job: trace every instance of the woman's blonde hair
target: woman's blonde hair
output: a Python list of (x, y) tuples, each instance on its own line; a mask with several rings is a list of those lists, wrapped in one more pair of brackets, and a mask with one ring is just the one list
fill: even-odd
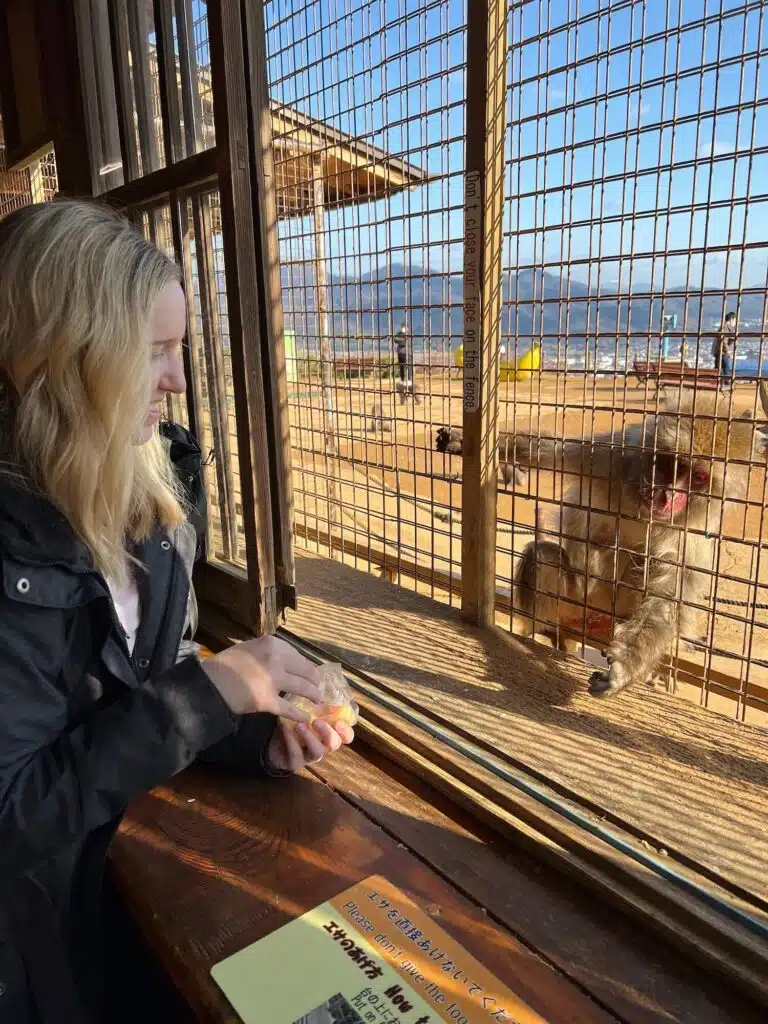
[(162, 289), (180, 278), (178, 267), (154, 246), (143, 239), (123, 217), (102, 204), (68, 199), (18, 209), (0, 224), (0, 376), (11, 393), (10, 441), (15, 462), (60, 510), (92, 554), (96, 568), (107, 576), (121, 578), (125, 570), (125, 542), (145, 539), (157, 521), (169, 529), (184, 520), (172, 466), (158, 436), (141, 446), (134, 442), (147, 413), (150, 384), (150, 312)]

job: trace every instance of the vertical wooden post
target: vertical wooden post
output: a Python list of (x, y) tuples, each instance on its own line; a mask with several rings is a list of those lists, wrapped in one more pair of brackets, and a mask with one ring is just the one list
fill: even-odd
[(182, 109), (187, 157), (202, 149), (202, 113), (198, 85), (198, 68), (195, 50), (192, 5), (192, 0), (175, 0), (176, 25), (178, 42), (182, 104)]
[(163, 128), (165, 159), (167, 166), (179, 161), (186, 155), (182, 138), (181, 111), (179, 102), (177, 61), (175, 56), (173, 32), (173, 12), (171, 0), (154, 0), (154, 15), (158, 79)]
[(264, 6), (262, 0), (249, 0), (243, 6), (248, 68), (253, 166), (255, 170), (254, 205), (256, 224), (256, 253), (260, 298), (262, 354), (269, 384), (265, 389), (268, 434), (273, 468), (272, 483), (275, 566), (279, 608), (296, 607), (294, 547), (294, 509), (288, 385), (286, 366), (278, 221), (278, 201), (272, 126), (272, 115), (268, 84)]
[(330, 336), (325, 241), (325, 180), (321, 158), (315, 155), (312, 162), (313, 172), (313, 209), (315, 268), (316, 315), (318, 328), (323, 398), (323, 413), (325, 420), (325, 453), (331, 460), (328, 470), (327, 486), (328, 490), (328, 517), (329, 525), (336, 520), (338, 507), (335, 480), (336, 433), (334, 391), (334, 369), (333, 352), (329, 343)]
[(235, 562), (238, 558), (238, 539), (236, 497), (230, 436), (229, 409), (223, 347), (223, 334), (217, 288), (219, 273), (214, 245), (213, 206), (210, 194), (203, 193), (192, 197), (195, 237), (207, 383), (207, 391), (214, 448), (222, 538), (225, 558)]
[(108, 4), (115, 92), (118, 106), (118, 126), (125, 182), (134, 181), (139, 175), (139, 157), (137, 135), (134, 119), (129, 51), (130, 47), (128, 25), (127, 8), (117, 0), (109, 0)]
[(465, 189), (463, 460), (462, 509), (462, 615), (481, 626), (495, 623), (496, 516), (497, 512), (499, 347), (501, 331), (502, 263), (506, 110), (507, 0), (468, 0), (467, 49), (467, 119)]
[[(93, 195), (94, 190), (82, 82), (78, 52), (78, 33), (73, 0), (62, 0), (54, 5), (37, 1), (35, 27), (40, 56), (41, 82), (45, 98), (44, 103), (52, 130), (50, 139), (54, 144), (56, 154), (59, 194), (71, 196)], [(6, 131), (6, 144), (10, 140)]]
[(128, 36), (132, 60), (131, 69), (136, 107), (136, 118), (139, 138), (142, 173), (145, 175), (158, 169), (160, 165), (160, 160), (153, 97), (149, 49), (149, 29), (146, 6), (142, 3), (128, 3), (127, 8)]
[(207, 6), (210, 29), (210, 55), (213, 90), (219, 189), (221, 198), (222, 234), (228, 302), (229, 331), (235, 399), (241, 491), (251, 605), (248, 625), (259, 634), (276, 631), (279, 597), (276, 584), (270, 465), (262, 350), (259, 335), (260, 312), (249, 138), (248, 96), (242, 14), (240, 0), (209, 0)]
[(114, 84), (109, 23), (106, 0), (76, 0), (74, 7), (77, 36), (82, 95), (86, 120), (86, 132), (89, 143), (89, 155), (94, 195), (123, 184), (124, 180)]

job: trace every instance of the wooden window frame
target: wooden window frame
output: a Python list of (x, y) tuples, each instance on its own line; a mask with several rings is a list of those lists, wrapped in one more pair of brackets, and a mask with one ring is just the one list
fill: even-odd
[[(64, 193), (97, 195), (135, 217), (148, 208), (169, 203), (176, 261), (184, 268), (186, 200), (207, 187), (218, 188), (221, 204), (224, 272), (226, 285), (246, 561), (246, 568), (207, 560), (196, 569), (195, 583), (201, 600), (221, 606), (237, 623), (259, 635), (274, 632), (283, 609), (294, 605), (290, 461), (285, 394), (285, 358), (283, 353), (274, 179), (267, 165), (271, 159), (262, 8), (240, 0), (209, 0), (207, 8), (216, 141), (214, 148), (201, 150), (200, 98), (195, 89), (174, 84), (175, 56), (172, 51), (173, 20), (176, 16), (181, 58), (190, 61), (190, 7), (186, 0), (153, 0), (165, 164), (157, 156), (151, 119), (143, 125), (139, 110), (139, 151), (133, 121), (136, 60), (129, 74), (126, 44), (137, 46), (141, 33), (122, 0), (108, 0), (117, 120), (125, 183), (103, 191), (96, 179), (95, 132), (86, 147), (58, 154)], [(76, 51), (67, 54), (70, 74), (76, 72), (83, 115), (99, 108), (91, 66), (81, 74)], [(194, 433), (200, 398), (187, 352), (186, 367), (190, 384), (187, 394), (188, 421)], [(76, 0), (65, 3), (77, 39)], [(179, 119), (179, 99), (186, 117), (183, 145)], [(144, 75), (137, 91), (151, 104)], [(143, 174), (138, 176), (140, 154)]]

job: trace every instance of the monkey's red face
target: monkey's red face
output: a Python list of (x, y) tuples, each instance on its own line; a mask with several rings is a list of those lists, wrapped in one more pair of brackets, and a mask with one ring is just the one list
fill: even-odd
[(650, 478), (644, 482), (642, 490), (642, 501), (654, 520), (675, 521), (681, 520), (688, 511), (691, 500), (698, 496), (707, 495), (710, 484), (710, 467), (694, 460), (690, 461), (670, 453), (661, 452), (656, 455)]

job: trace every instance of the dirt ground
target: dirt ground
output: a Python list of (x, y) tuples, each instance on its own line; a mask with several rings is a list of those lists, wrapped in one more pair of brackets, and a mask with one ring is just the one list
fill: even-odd
[[(335, 380), (331, 397), (316, 380), (288, 386), (292, 435), (297, 547), (329, 552), (345, 561), (450, 604), (460, 603), (461, 551), (461, 460), (434, 452), (434, 433), (441, 424), (462, 424), (462, 384), (454, 370), (442, 369), (415, 377), (417, 399), (397, 395), (390, 381), (371, 377)], [(757, 467), (751, 469), (748, 498), (727, 512), (719, 548), (709, 649), (694, 651), (680, 648), (677, 653), (683, 667), (676, 684), (677, 693), (722, 713), (760, 725), (768, 724), (768, 561), (761, 553), (768, 535), (764, 512), (765, 473)], [(640, 421), (658, 406), (654, 389), (623, 378), (552, 373), (527, 382), (501, 383), (499, 397), (499, 429), (564, 431), (568, 437), (595, 436)], [(542, 474), (517, 491), (499, 486), (496, 583), (501, 603), (508, 601), (517, 558), (531, 538), (537, 503), (545, 511), (558, 496), (552, 474)], [(733, 415), (756, 407), (755, 384), (737, 384), (732, 397)], [(333, 437), (329, 449), (326, 430), (329, 404), (333, 410)], [(498, 624), (510, 629), (510, 615), (501, 609)], [(583, 654), (588, 661), (599, 660), (599, 652), (586, 648)], [(713, 684), (701, 686), (706, 676)]]

